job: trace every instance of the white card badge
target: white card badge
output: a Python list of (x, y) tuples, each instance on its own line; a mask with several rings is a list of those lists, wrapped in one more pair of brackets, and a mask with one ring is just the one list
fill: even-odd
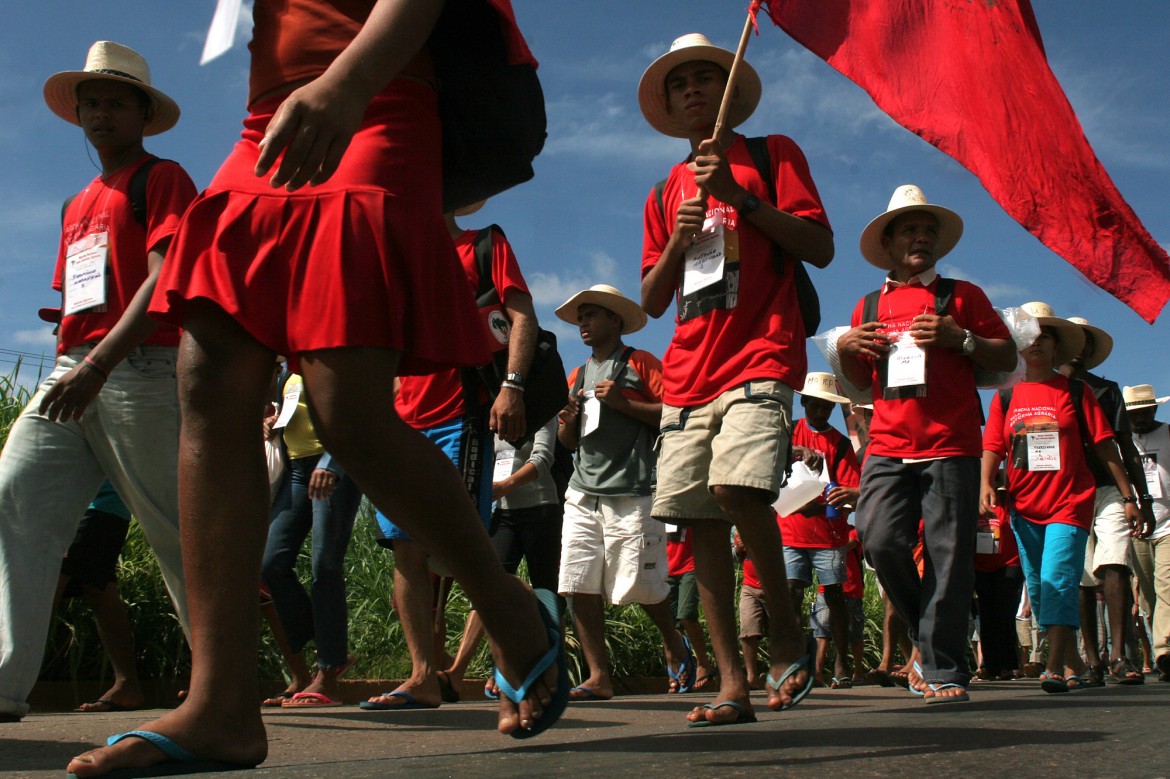
[(926, 384), (925, 364), (926, 360), (926, 355), (924, 350), (916, 344), (907, 330), (891, 346), (888, 359), (887, 387), (896, 387), (917, 386)]
[(506, 479), (512, 475), (515, 458), (515, 450), (507, 450), (498, 452), (496, 454), (492, 480), (494, 484)]
[(589, 390), (584, 393), (585, 399), (581, 406), (581, 431), (580, 436), (582, 439), (598, 429), (600, 423), (601, 409), (601, 401), (595, 397), (593, 390)]
[(67, 316), (106, 303), (106, 265), (108, 253), (108, 232), (89, 234), (69, 246), (66, 255), (63, 315)]
[(725, 256), (724, 223), (721, 216), (708, 219), (704, 224), (703, 232), (695, 237), (695, 241), (685, 252), (685, 265), (682, 294), (689, 295), (723, 280)]
[(1028, 471), (1060, 471), (1060, 447), (1058, 431), (1027, 432)]
[(1162, 499), (1165, 495), (1161, 480), (1160, 470), (1158, 466), (1157, 453), (1146, 454), (1141, 456), (1142, 464), (1147, 487), (1147, 493), (1152, 497), (1156, 499)]
[(286, 426), (291, 419), (297, 408), (304, 385), (299, 383), (288, 388), (283, 397), (283, 401), (279, 415), (276, 421), (273, 425), (273, 428), (282, 428)]

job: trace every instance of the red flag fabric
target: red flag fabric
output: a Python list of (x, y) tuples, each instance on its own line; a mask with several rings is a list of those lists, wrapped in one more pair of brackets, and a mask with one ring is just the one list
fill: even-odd
[[(1100, 287), (1120, 299), (1150, 323), (1156, 319), (1170, 295), (1170, 258), (1151, 236), (1114, 185), (1086, 139), (1077, 118), (1047, 62), (1029, 0), (867, 0), (763, 0), (775, 24), (864, 89), (885, 113), (969, 169), (1010, 216)], [(753, 13), (761, 0), (752, 1)]]

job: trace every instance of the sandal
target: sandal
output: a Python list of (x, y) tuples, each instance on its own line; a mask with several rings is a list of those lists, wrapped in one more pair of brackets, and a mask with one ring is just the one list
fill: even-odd
[(1133, 664), (1127, 657), (1120, 657), (1111, 661), (1109, 667), (1109, 681), (1121, 685), (1139, 685), (1144, 683), (1144, 675)]
[(1070, 691), (1070, 685), (1064, 676), (1058, 673), (1044, 671), (1040, 674), (1041, 683), (1041, 689), (1048, 693), (1066, 693)]

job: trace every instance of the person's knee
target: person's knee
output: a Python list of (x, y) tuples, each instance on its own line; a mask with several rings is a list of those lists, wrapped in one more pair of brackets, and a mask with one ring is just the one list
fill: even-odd
[(713, 497), (722, 510), (730, 516), (738, 520), (748, 517), (764, 508), (768, 507), (771, 502), (770, 496), (766, 491), (754, 488), (732, 485), (716, 485), (712, 487)]

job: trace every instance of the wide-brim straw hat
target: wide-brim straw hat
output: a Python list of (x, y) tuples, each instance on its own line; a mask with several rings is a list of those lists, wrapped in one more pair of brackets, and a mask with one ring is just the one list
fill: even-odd
[(825, 372), (809, 372), (806, 376), (803, 389), (800, 390), (800, 395), (819, 398), (834, 403), (850, 403), (849, 399), (839, 393), (835, 376), (831, 373)]
[(1131, 386), (1124, 386), (1122, 392), (1126, 409), (1132, 410), (1160, 405), (1170, 400), (1170, 396), (1157, 397), (1152, 384), (1146, 384)]
[(573, 325), (578, 325), (578, 308), (584, 304), (593, 304), (613, 312), (621, 317), (623, 321), (622, 334), (630, 334), (643, 328), (647, 322), (647, 316), (639, 304), (623, 295), (617, 288), (606, 284), (595, 284), (588, 289), (580, 291), (571, 297), (554, 312), (558, 318)]
[(1110, 354), (1113, 348), (1113, 338), (1109, 333), (1099, 327), (1091, 325), (1088, 321), (1080, 317), (1069, 317), (1068, 321), (1078, 325), (1093, 336), (1094, 342), (1094, 351), (1082, 363), (1084, 370), (1090, 370), (1104, 362)]
[[(684, 119), (669, 112), (667, 106), (666, 77), (676, 66), (693, 61), (706, 61), (715, 63), (729, 74), (735, 57), (734, 53), (711, 43), (707, 37), (699, 33), (690, 33), (674, 39), (668, 52), (654, 61), (642, 75), (638, 88), (638, 98), (641, 111), (650, 125), (667, 136), (685, 138), (690, 137), (690, 131)], [(735, 85), (737, 90), (732, 98), (725, 121), (725, 128), (734, 128), (748, 119), (757, 107), (762, 94), (762, 86), (758, 73), (745, 61), (741, 60)]]
[(57, 116), (74, 125), (79, 125), (77, 87), (81, 82), (97, 79), (116, 81), (130, 84), (143, 90), (152, 100), (151, 117), (143, 129), (144, 136), (157, 135), (173, 127), (180, 117), (180, 109), (175, 101), (152, 85), (149, 67), (144, 57), (128, 47), (109, 41), (97, 41), (91, 47), (83, 70), (59, 72), (50, 77), (45, 83), (43, 93), (47, 105)]
[(882, 239), (887, 226), (901, 214), (918, 211), (926, 212), (935, 216), (938, 222), (938, 238), (933, 258), (940, 259), (952, 250), (962, 236), (963, 230), (963, 221), (957, 213), (945, 207), (929, 203), (921, 189), (912, 184), (898, 186), (894, 192), (884, 213), (873, 219), (862, 232), (860, 240), (860, 251), (864, 258), (872, 264), (884, 270), (891, 270), (893, 265), (888, 252), (882, 245)]
[(1057, 331), (1059, 340), (1054, 357), (1054, 365), (1059, 366), (1067, 363), (1080, 354), (1083, 348), (1085, 339), (1084, 331), (1080, 326), (1062, 318), (1056, 317), (1051, 306), (1046, 303), (1036, 301), (1023, 304), (1022, 308), (1035, 318), (1041, 327), (1052, 327)]

